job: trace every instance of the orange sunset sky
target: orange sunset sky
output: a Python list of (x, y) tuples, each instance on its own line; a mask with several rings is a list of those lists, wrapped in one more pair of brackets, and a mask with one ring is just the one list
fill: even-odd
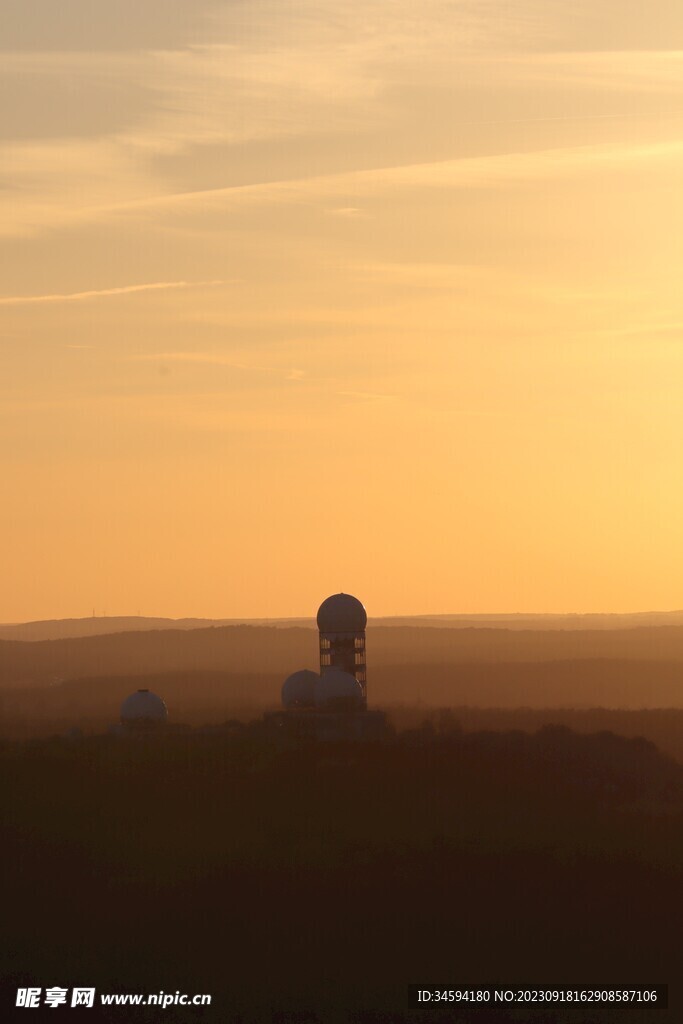
[(332, 590), (357, 592), (372, 614), (508, 611), (615, 611), (683, 607), (683, 7), (678, 0), (421, 0), (116, 0), (0, 0), (0, 249), (1, 621), (98, 613), (227, 616), (307, 615)]

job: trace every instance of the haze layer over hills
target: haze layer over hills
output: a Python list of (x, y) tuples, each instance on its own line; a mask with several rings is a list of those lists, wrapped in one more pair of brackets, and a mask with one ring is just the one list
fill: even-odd
[[(683, 624), (649, 624), (653, 616), (597, 616), (599, 628), (575, 629), (577, 617), (519, 616), (507, 620), (514, 628), (501, 627), (499, 619), (463, 617), (411, 620), (373, 620), (368, 631), (369, 694), (371, 706), (427, 713), (441, 708), (528, 709), (551, 713), (602, 708), (636, 712), (642, 709), (683, 709)], [(223, 722), (236, 717), (245, 720), (277, 706), (284, 676), (302, 667), (318, 668), (318, 642), (313, 620), (279, 620), (278, 624), (254, 623), (197, 627), (203, 620), (138, 619), (133, 630), (55, 639), (0, 639), (0, 736), (46, 735), (76, 727), (99, 733), (117, 719), (119, 703), (133, 688), (150, 687), (165, 696), (173, 723), (199, 725)], [(29, 624), (13, 628), (35, 638), (49, 631), (126, 627), (131, 620), (94, 618)], [(683, 752), (683, 735), (677, 727), (665, 743), (671, 752)], [(569, 621), (573, 628), (556, 628), (560, 621)], [(681, 619), (674, 611), (658, 618)]]
[[(0, 687), (19, 687), (51, 684), (81, 676), (189, 671), (257, 673), (274, 672), (283, 675), (300, 667), (315, 667), (318, 661), (317, 634), (308, 628), (240, 625), (188, 630), (153, 630), (34, 642), (0, 640)], [(608, 661), (667, 663), (683, 662), (683, 626), (660, 626), (610, 630), (511, 630), (495, 628), (468, 628), (391, 627), (374, 625), (368, 633), (368, 654), (373, 673), (384, 667), (482, 664)]]

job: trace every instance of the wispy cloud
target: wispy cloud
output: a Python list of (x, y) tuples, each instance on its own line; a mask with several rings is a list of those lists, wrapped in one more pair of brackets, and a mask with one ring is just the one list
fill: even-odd
[(429, 188), (449, 189), (492, 188), (538, 180), (566, 178), (590, 169), (635, 166), (653, 162), (678, 162), (683, 154), (683, 140), (628, 145), (584, 145), (432, 161), (424, 163), (409, 163), (363, 170), (188, 192), (174, 193), (89, 211), (94, 218), (125, 212), (164, 210), (184, 211), (222, 209), (227, 204), (309, 204), (352, 193), (356, 196), (373, 196), (392, 189)]
[[(270, 199), (284, 203), (293, 198), (291, 180), (301, 164), (277, 156), (288, 141), (318, 155), (345, 140), (338, 171), (401, 163), (417, 166), (426, 153), (444, 154), (443, 137), (448, 132), (451, 155), (465, 154), (465, 139), (494, 136), (498, 127), (506, 130), (505, 153), (513, 153), (515, 126), (537, 127), (538, 150), (561, 139), (559, 128), (565, 124), (568, 144), (579, 137), (578, 124), (586, 124), (585, 139), (595, 139), (595, 123), (608, 125), (627, 142), (636, 135), (630, 122), (678, 118), (683, 70), (683, 52), (662, 53), (645, 30), (646, 50), (628, 34), (618, 43), (623, 21), (641, 25), (642, 20), (617, 17), (616, 0), (605, 0), (616, 36), (606, 51), (601, 35), (590, 40), (590, 3), (579, 0), (571, 18), (560, 0), (523, 0), (513, 11), (499, 0), (425, 0), (418, 9), (408, 0), (340, 0), (327, 15), (315, 0), (301, 0), (294, 9), (275, 0), (250, 0), (247, 19), (244, 4), (218, 4), (204, 31), (173, 48), (122, 48), (120, 52), (20, 51), (3, 56), (2, 74), (12, 99), (2, 156), (7, 195), (0, 195), (0, 237), (32, 237), (48, 229), (66, 229), (156, 207), (165, 210), (173, 188), (180, 203), (212, 200), (231, 179), (247, 184), (229, 193), (242, 202)], [(330, 214), (340, 218), (368, 217), (373, 213), (356, 205), (370, 179), (345, 176), (343, 187), (329, 192)], [(365, 153), (359, 140), (379, 131), (388, 136), (383, 152), (373, 144)], [(147, 13), (131, 13), (130, 33), (138, 20), (141, 43), (147, 39)], [(334, 155), (304, 164), (321, 171), (334, 166)], [(262, 186), (265, 166), (280, 183)], [(64, 81), (68, 81), (68, 103), (57, 103)], [(661, 17), (662, 40), (676, 39)], [(400, 146), (389, 145), (389, 137), (407, 140)], [(63, 28), (51, 30), (61, 40)], [(75, 139), (74, 124), (84, 135)]]
[(0, 297), (0, 306), (14, 306), (40, 304), (63, 303), (85, 301), (93, 299), (114, 297), (144, 292), (218, 286), (225, 282), (218, 280), (194, 282), (181, 281), (171, 282), (157, 282), (124, 286), (108, 289), (84, 291), (75, 293), (22, 296)]
[[(249, 206), (305, 206), (325, 203), (328, 210), (330, 202), (351, 195), (356, 199), (384, 194), (391, 190), (436, 188), (453, 189), (513, 187), (528, 181), (569, 178), (588, 170), (612, 167), (621, 169), (650, 163), (662, 166), (680, 161), (683, 151), (683, 141), (675, 141), (565, 146), (481, 156), (469, 156), (426, 162), (397, 164), (344, 172), (282, 179), (250, 184), (122, 198), (111, 202), (101, 197), (92, 202), (67, 208), (57, 203), (23, 210), (12, 200), (0, 205), (0, 214), (7, 210), (7, 218), (0, 220), (0, 235), (26, 234), (32, 226), (64, 226), (112, 221), (124, 216), (155, 215), (162, 218), (175, 213), (181, 216), (210, 213)], [(39, 302), (73, 301), (90, 298), (97, 294), (120, 294), (130, 289), (113, 289), (97, 293), (0, 299), (0, 304), (17, 304), (30, 301)], [(154, 285), (132, 286), (130, 290), (167, 287), (191, 287), (186, 281)], [(195, 287), (223, 282), (197, 282)]]

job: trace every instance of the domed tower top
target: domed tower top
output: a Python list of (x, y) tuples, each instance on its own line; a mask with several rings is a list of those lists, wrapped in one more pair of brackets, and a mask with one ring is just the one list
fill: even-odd
[(331, 669), (338, 669), (354, 676), (361, 688), (363, 706), (366, 707), (366, 672), (365, 631), (367, 623), (367, 616), (364, 606), (356, 597), (342, 592), (328, 597), (320, 606), (317, 616), (317, 623), (319, 632), (321, 676)]
[(328, 597), (321, 605), (317, 614), (317, 623), (320, 633), (363, 633), (367, 624), (367, 614), (363, 605), (356, 597), (342, 592)]

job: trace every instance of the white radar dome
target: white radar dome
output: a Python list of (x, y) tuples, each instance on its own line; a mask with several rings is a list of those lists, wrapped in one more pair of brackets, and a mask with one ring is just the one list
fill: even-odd
[(364, 631), (367, 624), (367, 614), (361, 602), (353, 596), (345, 593), (340, 593), (328, 597), (321, 605), (317, 614), (317, 624), (320, 632), (327, 633), (343, 632), (356, 633)]
[(352, 674), (334, 667), (328, 669), (319, 677), (315, 690), (315, 704), (319, 709), (340, 710), (354, 710), (362, 707), (363, 695), (361, 686)]
[(282, 703), (285, 708), (312, 707), (315, 703), (315, 688), (320, 677), (314, 672), (310, 670), (298, 670), (286, 678), (282, 687)]
[(121, 705), (120, 716), (122, 725), (126, 726), (146, 728), (161, 725), (166, 722), (168, 715), (167, 707), (161, 698), (147, 689), (140, 689), (126, 698)]

